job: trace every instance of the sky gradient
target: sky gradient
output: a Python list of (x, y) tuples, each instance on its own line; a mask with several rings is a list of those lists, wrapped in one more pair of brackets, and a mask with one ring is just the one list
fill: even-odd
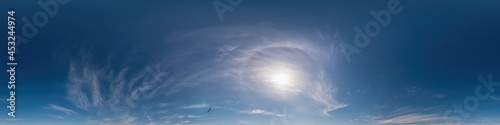
[[(17, 35), (20, 39), (16, 46), (19, 50), (16, 54), (18, 62), (16, 80), (16, 118), (9, 117), (7, 107), (1, 110), (6, 114), (0, 116), (0, 125), (240, 125), (377, 125), (381, 124), (490, 125), (500, 125), (500, 93), (500, 68), (500, 1), (490, 0), (475, 1), (389, 0), (370, 1), (366, 0), (319, 0), (315, 1), (295, 0), (285, 1), (281, 0), (192, 0), (188, 1), (174, 0), (134, 1), (26, 0), (26, 1), (0, 1), (1, 16), (7, 17), (7, 10), (16, 9)], [(28, 26), (23, 17), (32, 23), (41, 18), (33, 18), (39, 12), (47, 15), (45, 24), (34, 24), (38, 32), (29, 34), (23, 27)], [(8, 105), (9, 92), (7, 87), (0, 89), (1, 104)], [(8, 72), (3, 72), (0, 80), (8, 84)], [(44, 3), (52, 3), (49, 9), (58, 11), (47, 12)], [(0, 24), (7, 24), (7, 20), (1, 20)], [(4, 64), (8, 61), (3, 57)]]

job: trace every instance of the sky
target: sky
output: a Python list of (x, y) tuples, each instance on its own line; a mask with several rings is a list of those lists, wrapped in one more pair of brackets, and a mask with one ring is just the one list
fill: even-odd
[[(9, 108), (1, 108), (4, 114), (0, 116), (0, 125), (386, 125), (403, 124), (422, 125), (500, 125), (500, 55), (500, 1), (492, 0), (470, 1), (465, 0), (445, 1), (421, 0), (319, 0), (315, 1), (297, 0), (153, 0), (146, 1), (128, 0), (115, 1), (46, 0), (0, 1), (1, 16), (8, 17), (7, 10), (15, 10), (16, 35), (16, 110), (15, 117), (8, 116)], [(9, 89), (5, 85), (0, 91), (1, 105), (9, 106)], [(2, 72), (0, 80), (8, 84), (10, 72)], [(2, 70), (8, 70), (6, 53), (2, 58)], [(7, 20), (1, 20), (0, 24), (7, 27)], [(5, 43), (7, 34), (6, 30), (2, 38)]]

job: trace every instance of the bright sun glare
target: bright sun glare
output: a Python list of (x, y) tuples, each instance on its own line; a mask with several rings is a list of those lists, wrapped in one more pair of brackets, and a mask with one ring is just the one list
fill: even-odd
[(290, 80), (289, 75), (283, 72), (279, 72), (275, 74), (274, 75), (272, 78), (272, 82), (277, 85), (280, 86), (284, 86), (288, 84), (289, 84)]
[(287, 94), (292, 94), (293, 92), (297, 92), (299, 88), (298, 87), (300, 83), (300, 75), (298, 71), (285, 64), (277, 63), (278, 64), (268, 65), (263, 67), (263, 70), (260, 70), (259, 74), (260, 78), (262, 78), (263, 82), (272, 89), (278, 91), (274, 91), (277, 92)]

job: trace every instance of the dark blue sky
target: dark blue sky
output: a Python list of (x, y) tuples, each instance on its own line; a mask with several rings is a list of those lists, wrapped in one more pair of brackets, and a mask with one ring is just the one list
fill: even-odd
[[(500, 97), (498, 93), (500, 78), (500, 7), (500, 2), (492, 0), (464, 1), (398, 0), (385, 0), (369, 1), (365, 0), (271, 1), (242, 0), (239, 4), (231, 5), (225, 0), (200, 0), (184, 1), (178, 0), (134, 1), (83, 1), (71, 0), (67, 3), (58, 2), (59, 11), (52, 16), (48, 16), (46, 25), (37, 27), (38, 31), (31, 39), (25, 35), (23, 17), (31, 21), (37, 12), (45, 12), (36, 0), (23, 1), (2, 1), (0, 6), (4, 12), (0, 15), (6, 17), (6, 10), (16, 9), (17, 36), (26, 38), (30, 42), (18, 43), (16, 82), (16, 118), (7, 115), (8, 109), (4, 108), (5, 115), (0, 117), (0, 124), (62, 124), (86, 124), (209, 125), (233, 125), (238, 124), (261, 125), (402, 124), (499, 124)], [(391, 13), (390, 21), (384, 27), (370, 12), (386, 11)], [(371, 40), (364, 48), (355, 43), (358, 35), (354, 27), (359, 27)], [(214, 7), (214, 1), (219, 1), (233, 9), (222, 14), (222, 21)], [(367, 31), (376, 31), (374, 27), (364, 29), (371, 21), (380, 26), (377, 35), (369, 35)], [(346, 50), (354, 51), (344, 45), (354, 47), (359, 52), (346, 57)], [(388, 4), (400, 9), (399, 14), (388, 11)], [(8, 98), (8, 89), (2, 87), (0, 97)], [(8, 85), (7, 72), (2, 72), (0, 78)], [(0, 24), (8, 24), (3, 19)], [(2, 104), (9, 105), (5, 99)]]

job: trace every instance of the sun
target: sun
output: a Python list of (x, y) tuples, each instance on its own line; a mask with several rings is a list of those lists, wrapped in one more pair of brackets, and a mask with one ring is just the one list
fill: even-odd
[(272, 81), (275, 85), (280, 86), (286, 86), (290, 84), (290, 75), (284, 72), (278, 72), (275, 74), (273, 74), (272, 79)]
[(269, 87), (268, 89), (273, 92), (274, 92), (287, 95), (294, 94), (298, 92), (300, 92), (300, 86), (299, 88), (301, 81), (301, 74), (298, 69), (299, 68), (295, 68), (291, 65), (286, 63), (275, 63), (273, 64), (266, 65), (258, 69), (257, 78), (262, 82), (265, 87)]

